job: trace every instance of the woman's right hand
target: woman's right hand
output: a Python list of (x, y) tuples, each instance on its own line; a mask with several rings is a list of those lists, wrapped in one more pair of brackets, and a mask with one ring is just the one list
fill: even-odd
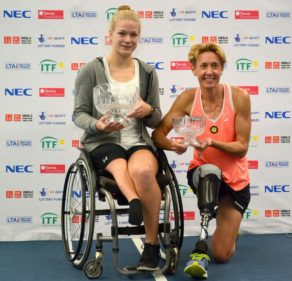
[(109, 121), (109, 116), (107, 115), (105, 115), (98, 119), (96, 123), (96, 128), (98, 131), (105, 132), (111, 132), (120, 130), (124, 128), (124, 125), (121, 123), (117, 122)]
[(179, 155), (183, 154), (187, 149), (189, 147), (184, 143), (184, 139), (182, 138), (171, 138), (171, 150), (178, 154)]

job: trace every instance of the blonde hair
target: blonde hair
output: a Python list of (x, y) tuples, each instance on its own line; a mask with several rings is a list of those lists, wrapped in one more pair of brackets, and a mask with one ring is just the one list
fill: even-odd
[(141, 30), (141, 24), (140, 19), (137, 13), (133, 10), (127, 5), (121, 5), (123, 6), (119, 6), (117, 11), (113, 16), (110, 23), (110, 31), (114, 31), (115, 28), (117, 23), (118, 22), (122, 20), (129, 20), (133, 21), (139, 25), (139, 34)]
[(220, 62), (223, 67), (226, 62), (226, 56), (223, 50), (218, 44), (212, 43), (208, 43), (202, 44), (204, 43), (200, 43), (192, 46), (189, 52), (188, 57), (189, 62), (194, 66), (196, 65), (198, 58), (199, 55), (205, 52), (212, 52), (218, 55)]

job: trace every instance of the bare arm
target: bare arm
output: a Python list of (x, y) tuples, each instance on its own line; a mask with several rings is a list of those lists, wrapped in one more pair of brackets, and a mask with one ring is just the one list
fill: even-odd
[(245, 90), (238, 88), (232, 87), (234, 105), (235, 115), (235, 141), (231, 142), (224, 142), (215, 140), (208, 138), (202, 141), (202, 146), (198, 150), (203, 150), (210, 146), (215, 148), (221, 151), (226, 152), (235, 156), (241, 157), (245, 156), (248, 150), (249, 144), (249, 140), (251, 128), (251, 106), (249, 94)]

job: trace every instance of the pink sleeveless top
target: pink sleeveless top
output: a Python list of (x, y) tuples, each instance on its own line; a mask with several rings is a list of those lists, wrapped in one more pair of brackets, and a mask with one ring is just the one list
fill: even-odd
[[(213, 164), (220, 168), (222, 172), (222, 178), (232, 189), (237, 191), (242, 189), (249, 184), (248, 164), (246, 157), (239, 157), (228, 154), (211, 147), (209, 147), (203, 151), (199, 158), (198, 151), (194, 149), (193, 159), (190, 162), (189, 169), (191, 169), (204, 164)], [(224, 84), (224, 99), (222, 109), (220, 115), (215, 119), (209, 119), (206, 115), (203, 109), (201, 97), (201, 92), (200, 88), (197, 89), (191, 113), (190, 116), (206, 116), (206, 128), (204, 132), (196, 138), (199, 140), (210, 136), (213, 139), (227, 142), (231, 142), (235, 140), (235, 131), (234, 127), (235, 117), (232, 99), (231, 87)]]

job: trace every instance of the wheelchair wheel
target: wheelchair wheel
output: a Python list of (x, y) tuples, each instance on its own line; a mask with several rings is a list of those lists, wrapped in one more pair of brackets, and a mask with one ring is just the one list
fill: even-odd
[(66, 257), (72, 264), (75, 268), (82, 268), (88, 257), (90, 252), (94, 229), (95, 209), (95, 188), (94, 181), (90, 167), (91, 167), (85, 157), (81, 155), (75, 163), (71, 164), (66, 175), (63, 193), (61, 218), (62, 236), (63, 243)]
[(103, 271), (103, 267), (101, 263), (97, 261), (93, 260), (88, 260), (84, 265), (83, 269), (84, 273), (88, 279), (96, 279), (100, 277)]
[[(173, 171), (170, 166), (164, 166), (164, 173), (170, 180), (166, 187), (167, 191), (170, 196), (170, 247), (169, 252), (170, 250), (169, 264), (166, 272), (170, 274), (174, 274), (177, 269), (179, 256), (179, 252), (182, 246), (183, 241), (184, 229), (184, 225), (183, 212), (182, 201), (177, 180)], [(159, 233), (159, 238), (162, 245), (164, 245), (165, 238), (164, 236), (164, 232)], [(162, 258), (166, 259), (165, 258), (165, 250), (166, 249), (162, 248)]]
[(184, 217), (182, 200), (179, 188), (179, 185), (173, 170), (172, 170), (170, 166), (168, 166), (168, 167), (165, 171), (165, 172), (171, 179), (171, 181), (169, 185), (169, 189), (171, 196), (172, 205), (171, 216), (171, 222), (173, 219), (173, 227), (171, 227), (171, 245), (178, 248), (179, 249), (181, 249), (183, 241), (184, 233)]

